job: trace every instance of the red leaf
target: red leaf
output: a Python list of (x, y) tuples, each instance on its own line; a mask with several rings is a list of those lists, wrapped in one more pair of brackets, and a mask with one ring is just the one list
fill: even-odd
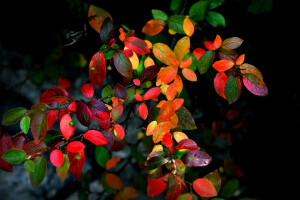
[(168, 147), (172, 147), (173, 146), (173, 142), (171, 133), (166, 133), (163, 137), (162, 143), (166, 146)]
[(212, 197), (217, 196), (217, 192), (213, 184), (209, 181), (205, 179), (201, 178), (197, 179), (193, 182), (193, 188), (196, 192), (198, 194), (203, 197)]
[(124, 42), (125, 46), (137, 54), (142, 55), (144, 55), (150, 53), (150, 51), (145, 41), (139, 38), (135, 37), (130, 37), (126, 38)]
[(114, 92), (118, 98), (123, 99), (123, 100), (127, 99), (127, 95), (128, 97), (126, 89), (120, 84), (116, 84), (114, 88)]
[(211, 50), (216, 50), (216, 49), (213, 42), (209, 41), (205, 41), (204, 44), (206, 48), (206, 49)]
[(176, 149), (179, 150), (183, 149), (192, 150), (197, 150), (201, 149), (197, 146), (197, 143), (190, 139), (184, 139), (182, 140), (177, 144)]
[(94, 130), (90, 130), (88, 131), (84, 134), (84, 138), (88, 140), (94, 144), (97, 145), (103, 145), (107, 143), (107, 141), (103, 134), (101, 132)]
[(122, 139), (125, 137), (125, 133), (124, 128), (120, 125), (119, 124), (115, 124), (114, 127), (114, 133), (117, 138)]
[(266, 85), (263, 81), (263, 80), (256, 76), (252, 74), (244, 74), (243, 77), (243, 82), (245, 86), (249, 91), (255, 95), (260, 96), (266, 96), (268, 93), (268, 89)]
[(83, 94), (88, 98), (92, 98), (94, 94), (94, 89), (92, 85), (88, 83), (85, 83), (81, 85), (80, 89)]
[(0, 140), (0, 151), (5, 152), (10, 149), (12, 148), (12, 141), (10, 135), (9, 135), (6, 133), (5, 133), (1, 135)]
[(143, 101), (143, 97), (142, 96), (138, 94), (134, 94), (135, 99), (138, 101)]
[(60, 77), (58, 79), (58, 84), (64, 88), (65, 90), (66, 88), (66, 90), (71, 88), (71, 84), (72, 84), (70, 80), (68, 78), (64, 78)]
[(68, 152), (67, 154), (69, 159), (70, 165), (69, 172), (75, 177), (79, 180), (81, 179), (82, 172), (82, 168), (85, 161), (85, 156), (84, 151), (80, 151), (80, 152), (73, 154), (75, 153)]
[(75, 128), (75, 126), (71, 126), (70, 123), (72, 120), (71, 115), (69, 114), (65, 114), (62, 118), (60, 122), (60, 129), (65, 139), (68, 141), (70, 137), (74, 134)]
[(149, 100), (155, 98), (159, 96), (161, 92), (161, 89), (158, 87), (154, 87), (150, 89), (145, 93), (144, 98), (144, 100)]
[(2, 159), (2, 155), (5, 153), (2, 151), (0, 151), (0, 169), (1, 169), (8, 172), (12, 172), (13, 170), (12, 164), (9, 163)]
[(33, 140), (29, 142), (24, 146), (24, 152), (25, 150), (26, 154), (32, 158), (35, 158), (40, 156), (43, 152), (47, 151), (47, 145), (43, 142), (37, 143), (37, 141), (35, 140)]
[(229, 60), (218, 60), (220, 61), (216, 61), (212, 66), (219, 72), (222, 72), (227, 70), (233, 67), (234, 66), (234, 62), (233, 62)]
[(89, 108), (85, 103), (81, 102), (77, 102), (76, 105), (77, 107), (76, 112), (76, 116), (79, 122), (84, 126), (89, 126), (91, 124), (92, 120), (92, 114)]
[(13, 148), (19, 149), (23, 150), (26, 143), (25, 138), (24, 136), (19, 136), (13, 139)]
[(173, 65), (169, 66), (160, 70), (159, 74), (158, 72), (158, 78), (156, 79), (160, 79), (163, 83), (167, 84), (174, 80), (176, 76), (178, 71), (178, 67), (172, 66)]
[(68, 151), (73, 153), (77, 153), (83, 150), (84, 150), (85, 146), (82, 142), (76, 141), (72, 141), (74, 142), (70, 142), (67, 146), (67, 149)]
[(101, 101), (96, 99), (94, 99), (90, 100), (87, 104), (87, 105), (92, 113), (93, 116), (102, 120), (105, 120), (110, 118), (109, 114), (109, 110), (105, 104)]
[(50, 154), (50, 161), (52, 164), (53, 165), (56, 167), (61, 167), (61, 165), (62, 165), (64, 161), (64, 157), (62, 152), (58, 149), (53, 150)]
[(148, 115), (148, 109), (145, 103), (143, 103), (139, 105), (139, 107), (138, 112), (139, 110), (139, 115), (142, 119), (146, 120)]
[(121, 104), (117, 104), (119, 105), (114, 106), (111, 111), (111, 117), (114, 122), (115, 122), (120, 118), (122, 114), (124, 109), (122, 105)]
[(72, 102), (68, 107), (68, 110), (74, 112), (76, 112), (76, 107), (77, 109), (76, 102)]
[(39, 100), (41, 103), (50, 104), (55, 102), (59, 102), (64, 101), (68, 99), (68, 94), (66, 90), (60, 87), (55, 87), (48, 89), (43, 93), (39, 99)]
[(163, 30), (165, 23), (163, 20), (159, 19), (151, 19), (153, 20), (149, 20), (145, 25), (142, 30), (142, 32), (148, 35), (153, 36), (159, 33)]
[(121, 51), (116, 51), (114, 54), (113, 61), (115, 66), (117, 70), (122, 76), (127, 77), (132, 77), (133, 69), (132, 70), (132, 65), (128, 57)]
[(150, 180), (147, 186), (147, 196), (149, 197), (153, 197), (158, 195), (162, 193), (165, 189), (167, 185), (168, 184), (164, 181), (165, 177), (160, 177), (162, 178), (154, 179), (154, 178)]
[(47, 115), (44, 113), (40, 113), (35, 117), (31, 123), (31, 131), (34, 138), (38, 143), (44, 138), (47, 132)]
[(105, 79), (106, 75), (106, 67), (104, 54), (101, 52), (97, 52), (92, 58), (89, 65), (89, 78), (96, 88), (98, 88), (101, 86)]
[(218, 94), (219, 95), (225, 99), (226, 99), (224, 92), (225, 85), (227, 80), (228, 80), (228, 78), (224, 72), (220, 72), (218, 73), (217, 73), (214, 79), (214, 87), (216, 91)]
[(47, 112), (47, 129), (50, 129), (52, 127), (56, 120), (58, 115), (58, 110), (49, 110), (51, 111)]
[(140, 80), (138, 79), (133, 79), (133, 81), (136, 86), (140, 86), (141, 84)]
[(199, 60), (202, 55), (206, 52), (204, 49), (200, 48), (197, 48), (193, 50), (193, 54), (194, 54), (197, 60)]

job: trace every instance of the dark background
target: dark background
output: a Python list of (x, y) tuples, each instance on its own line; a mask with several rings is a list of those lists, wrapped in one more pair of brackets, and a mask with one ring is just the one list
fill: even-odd
[[(299, 63), (298, 59), (299, 23), (297, 18), (298, 6), (295, 1), (273, 1), (273, 7), (271, 12), (256, 14), (246, 13), (250, 1), (234, 0), (226, 0), (224, 4), (216, 10), (223, 14), (226, 20), (226, 28), (208, 29), (209, 35), (208, 39), (212, 41), (217, 33), (224, 39), (233, 36), (237, 36), (245, 40), (244, 47), (247, 62), (252, 64), (260, 70), (269, 89), (269, 95), (265, 97), (258, 97), (251, 94), (243, 87), (240, 102), (247, 102), (247, 108), (255, 115), (248, 129), (247, 140), (233, 144), (234, 157), (245, 171), (248, 185), (247, 193), (265, 199), (272, 196), (289, 195), (293, 189), (293, 183), (284, 178), (292, 178), (298, 172), (295, 162), (298, 158), (297, 153), (297, 142), (300, 122), (299, 113), (300, 109), (298, 73)], [(78, 13), (76, 9), (71, 9), (65, 1), (22, 1), (18, 2), (8, 1), (1, 5), (0, 20), (1, 24), (0, 37), (0, 47), (9, 51), (15, 51), (23, 55), (32, 55), (35, 63), (42, 64), (50, 49), (58, 45), (59, 31), (63, 29), (81, 30), (85, 22), (85, 14), (82, 10)], [(136, 31), (136, 36), (143, 37), (140, 30), (146, 22), (152, 18), (151, 9), (160, 9), (168, 13), (169, 9), (169, 1), (162, 0), (142, 1), (87, 1), (105, 9), (112, 15), (116, 27), (123, 24)], [(205, 116), (210, 117), (217, 113), (215, 99), (217, 98), (212, 87), (207, 89), (197, 85), (200, 106)], [(98, 35), (88, 26), (86, 36), (70, 48), (81, 49), (85, 54), (88, 62), (92, 55), (99, 48), (100, 42)], [(5, 99), (8, 94), (3, 82), (1, 88), (1, 98)], [(12, 67), (17, 68), (22, 67), (22, 60), (17, 60), (12, 61)], [(228, 106), (225, 102), (221, 102), (225, 109), (235, 107), (238, 103)], [(2, 100), (2, 107), (5, 108), (5, 100)]]

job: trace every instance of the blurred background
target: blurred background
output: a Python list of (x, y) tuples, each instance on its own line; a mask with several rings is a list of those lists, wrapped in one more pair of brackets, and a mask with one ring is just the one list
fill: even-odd
[[(300, 124), (300, 109), (297, 49), (298, 36), (297, 1), (251, 0), (225, 0), (224, 4), (215, 10), (225, 16), (226, 26), (215, 28), (207, 26), (191, 38), (197, 42), (197, 36), (212, 41), (218, 33), (223, 39), (235, 36), (244, 39), (244, 43), (238, 50), (239, 54), (246, 54), (245, 62), (252, 64), (261, 71), (269, 90), (269, 95), (265, 97), (254, 96), (243, 87), (240, 99), (231, 105), (217, 95), (211, 83), (201, 76), (198, 83), (188, 83), (187, 89), (191, 103), (186, 107), (192, 112), (202, 136), (198, 141), (207, 148), (218, 161), (214, 167), (222, 166), (222, 170), (227, 170), (222, 163), (225, 159), (230, 158), (227, 162), (235, 163), (231, 178), (238, 180), (239, 185), (231, 185), (234, 189), (234, 195), (228, 196), (228, 199), (241, 199), (245, 197), (256, 199), (270, 199), (274, 196), (289, 195), (292, 187), (284, 177), (292, 177), (296, 170), (292, 161), (296, 160), (297, 136)], [(88, 65), (93, 54), (99, 50), (101, 43), (98, 33), (89, 26), (87, 19), (88, 4), (93, 4), (110, 12), (117, 30), (122, 24), (136, 31), (136, 36), (143, 38), (142, 28), (146, 22), (152, 18), (151, 9), (158, 9), (170, 13), (170, 0), (137, 1), (66, 0), (34, 1), (6, 1), (1, 3), (0, 10), (1, 29), (0, 34), (0, 117), (9, 109), (22, 106), (29, 109), (38, 99), (42, 92), (48, 88), (60, 85), (67, 88), (75, 98), (80, 99), (80, 85), (88, 81)], [(77, 199), (76, 191), (81, 187), (71, 176), (63, 184), (49, 165), (45, 181), (36, 191), (32, 189), (27, 174), (22, 165), (14, 166), (14, 173), (0, 171), (0, 199), (32, 199)], [(72, 40), (65, 38), (66, 34), (80, 32), (85, 29), (85, 33), (71, 46)], [(1, 126), (1, 132), (13, 135), (19, 131), (18, 126)], [(187, 10), (195, 1), (183, 1), (182, 14), (187, 14)], [(104, 84), (112, 84), (115, 76), (114, 72), (110, 71)], [(85, 169), (100, 170), (95, 167), (92, 155), (89, 164)], [(95, 92), (100, 96), (101, 90)]]

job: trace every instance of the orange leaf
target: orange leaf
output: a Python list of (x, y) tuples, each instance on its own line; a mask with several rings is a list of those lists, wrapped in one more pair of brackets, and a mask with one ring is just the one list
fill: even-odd
[(100, 29), (104, 20), (108, 17), (112, 18), (110, 14), (105, 10), (101, 8), (91, 5), (90, 5), (88, 13), (89, 23), (92, 28), (99, 33), (100, 33)]
[(165, 177), (162, 177), (158, 179), (154, 179), (154, 178), (150, 180), (147, 186), (147, 196), (149, 197), (153, 197), (158, 195), (162, 193), (166, 187), (167, 185), (168, 184), (164, 181)]
[(197, 194), (198, 194), (203, 197), (212, 197), (217, 196), (217, 192), (213, 184), (209, 181), (203, 178), (197, 178), (193, 183), (193, 187)]
[(114, 174), (110, 173), (107, 173), (105, 177), (106, 182), (108, 186), (114, 189), (115, 189), (119, 190), (123, 188), (123, 183), (119, 177)]
[(177, 74), (174, 80), (174, 84), (175, 83), (177, 87), (177, 92), (179, 96), (183, 88), (183, 83), (181, 77), (178, 75)]
[(176, 56), (178, 61), (181, 62), (186, 54), (190, 52), (190, 38), (188, 36), (184, 36), (186, 37), (181, 38), (176, 44), (174, 48), (174, 52)]
[(176, 76), (178, 71), (178, 67), (170, 65), (170, 66), (167, 67), (160, 70), (159, 74), (158, 72), (158, 78), (156, 79), (160, 79), (163, 83), (167, 84), (174, 80)]
[(170, 101), (167, 101), (163, 104), (162, 105), (160, 109), (159, 115), (165, 115), (170, 116), (174, 115), (176, 106)]
[(243, 64), (245, 58), (245, 54), (243, 54), (237, 58), (236, 61), (236, 65), (240, 65)]
[(132, 199), (136, 198), (138, 195), (138, 194), (135, 188), (131, 187), (125, 187), (123, 190), (123, 196), (124, 194), (125, 198)]
[(213, 42), (209, 41), (205, 41), (204, 44), (206, 48), (206, 49), (211, 50), (216, 50), (216, 49)]
[(234, 64), (232, 61), (228, 60), (220, 60), (218, 61), (217, 61), (212, 65), (218, 72), (222, 72), (227, 70), (233, 67), (234, 65)]
[(180, 141), (184, 139), (188, 139), (187, 135), (185, 133), (181, 132), (175, 132), (173, 134), (175, 140), (177, 140), (175, 141), (179, 143)]
[(154, 143), (158, 143), (158, 142), (162, 141), (163, 137), (166, 133), (170, 132), (171, 128), (171, 124), (168, 122), (162, 122), (158, 124), (157, 128), (154, 132), (153, 135), (153, 139)]
[(120, 125), (119, 124), (115, 124), (114, 127), (114, 133), (117, 138), (122, 139), (125, 137), (125, 133), (124, 128)]
[(194, 26), (192, 22), (190, 21), (188, 17), (186, 17), (183, 22), (183, 29), (186, 35), (188, 36), (192, 36), (194, 32)]
[(175, 110), (177, 110), (183, 105), (184, 101), (184, 99), (180, 98), (178, 98), (174, 100), (173, 99), (172, 104), (174, 104), (175, 108)]
[(120, 28), (119, 31), (120, 33), (119, 38), (121, 42), (122, 40), (122, 43), (125, 39), (126, 34), (123, 29), (124, 28)]
[(145, 60), (144, 63), (144, 67), (147, 68), (150, 66), (156, 65), (155, 64), (152, 58), (148, 56)]
[(153, 134), (157, 127), (157, 121), (152, 121), (147, 127), (146, 131), (146, 135), (149, 136)]
[(222, 44), (222, 40), (220, 36), (218, 35), (217, 35), (214, 41), (214, 46), (216, 49), (220, 48), (221, 44)]
[(107, 161), (106, 166), (106, 170), (109, 170), (115, 167), (119, 162), (121, 158), (120, 157), (119, 155), (118, 157), (112, 158), (111, 159)]
[(192, 63), (192, 57), (188, 57), (190, 58), (183, 60), (180, 64), (180, 68), (185, 68), (189, 67)]
[(183, 76), (188, 80), (191, 81), (197, 81), (197, 77), (194, 71), (188, 68), (184, 68), (182, 71)]
[(163, 20), (157, 19), (151, 19), (153, 20), (149, 20), (145, 25), (142, 30), (142, 32), (148, 35), (153, 36), (159, 33), (163, 30), (165, 23)]
[(143, 101), (143, 97), (142, 96), (138, 94), (134, 94), (135, 99), (138, 101)]
[(167, 65), (179, 66), (179, 63), (174, 52), (166, 45), (162, 43), (157, 43), (153, 45), (153, 53), (158, 60)]
[(166, 92), (166, 96), (169, 101), (174, 99), (177, 92), (177, 87), (175, 83), (173, 83), (169, 85)]

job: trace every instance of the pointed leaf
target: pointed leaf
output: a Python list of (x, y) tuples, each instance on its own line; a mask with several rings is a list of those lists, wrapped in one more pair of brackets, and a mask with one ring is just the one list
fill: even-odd
[(210, 11), (206, 13), (206, 19), (210, 25), (212, 25), (214, 27), (222, 26), (225, 27), (225, 19), (223, 15), (217, 12), (211, 11)]
[[(174, 52), (176, 56), (178, 62), (181, 62), (186, 54), (190, 52), (190, 38), (188, 36), (184, 36), (186, 37), (181, 38), (176, 44), (174, 48)], [(178, 66), (174, 64), (172, 64), (175, 66)]]
[(244, 41), (240, 38), (236, 37), (232, 37), (232, 38), (225, 39), (222, 44), (222, 48), (229, 49), (235, 49), (239, 47), (243, 42)]
[(236, 60), (236, 65), (242, 65), (244, 61), (245, 57), (245, 54), (243, 54), (239, 56)]
[(146, 169), (148, 170), (152, 170), (157, 168), (161, 166), (167, 162), (167, 160), (161, 156), (153, 156), (155, 157), (151, 157), (148, 161), (147, 159), (147, 165)]
[(179, 123), (182, 127), (183, 130), (193, 130), (197, 129), (197, 127), (195, 123), (195, 121), (193, 117), (187, 108), (183, 106), (182, 106), (177, 110), (174, 112), (176, 113), (178, 117)]
[(240, 72), (243, 74), (251, 74), (257, 77), (262, 80), (263, 80), (263, 77), (260, 71), (254, 66), (250, 64), (246, 63), (245, 63), (241, 65), (240, 68)]
[(153, 45), (153, 53), (158, 60), (163, 63), (167, 65), (179, 66), (179, 63), (175, 54), (168, 46), (162, 43), (157, 43)]
[(132, 51), (139, 55), (144, 55), (150, 53), (150, 51), (145, 41), (139, 38), (135, 37), (129, 37), (125, 39), (124, 44), (124, 45)]
[(148, 35), (152, 36), (156, 35), (162, 31), (165, 25), (165, 22), (163, 20), (159, 19), (151, 19), (153, 20), (149, 20), (145, 25), (142, 30), (142, 32)]
[(127, 92), (125, 88), (120, 84), (116, 84), (114, 88), (114, 92), (118, 98), (125, 100), (127, 97)]
[(95, 145), (103, 145), (107, 143), (107, 140), (106, 139), (101, 132), (94, 130), (90, 130), (88, 131), (84, 134), (84, 138), (88, 140), (94, 144)]
[(221, 178), (217, 169), (215, 171), (211, 172), (203, 177), (205, 179), (211, 182), (214, 186), (217, 192), (219, 192), (221, 187)]
[(69, 159), (70, 165), (69, 172), (78, 180), (82, 179), (81, 178), (82, 173), (82, 169), (85, 161), (85, 155), (83, 150), (76, 153), (74, 153), (68, 152), (67, 154)]
[(225, 84), (224, 91), (225, 96), (230, 105), (232, 103), (233, 103), (240, 97), (241, 91), (241, 87), (240, 78), (238, 76), (236, 77), (232, 75), (232, 76), (229, 77)]
[(36, 158), (33, 162), (34, 162), (34, 170), (33, 172), (29, 172), (29, 175), (30, 181), (34, 189), (36, 189), (42, 182), (46, 174), (47, 168), (47, 163), (45, 158), (41, 156), (41, 157)]
[(194, 31), (194, 27), (193, 23), (189, 20), (190, 19), (186, 17), (183, 22), (183, 29), (186, 35), (190, 37), (191, 36), (193, 35)]
[(64, 161), (64, 157), (62, 152), (58, 149), (54, 149), (56, 150), (51, 151), (50, 156), (50, 160), (51, 164), (55, 166), (56, 167), (61, 167), (61, 165), (62, 165)]
[(147, 196), (149, 197), (153, 197), (158, 195), (162, 193), (165, 189), (167, 185), (168, 184), (164, 181), (165, 177), (160, 177), (162, 178), (154, 179), (154, 178), (150, 180), (147, 186)]
[(2, 125), (10, 125), (15, 123), (21, 119), (26, 114), (27, 110), (25, 108), (19, 107), (20, 108), (15, 108), (7, 111), (3, 116), (2, 121)]
[(96, 31), (99, 33), (104, 20), (108, 17), (112, 18), (111, 17), (111, 15), (105, 10), (99, 7), (92, 5), (90, 5), (88, 12), (89, 22), (90, 26)]
[(222, 40), (220, 36), (218, 34), (215, 39), (213, 45), (214, 43), (214, 47), (217, 49), (220, 48), (221, 44), (222, 44)]
[(24, 168), (29, 172), (34, 172), (34, 162), (31, 160), (26, 160), (24, 163)]
[(108, 18), (104, 19), (103, 23), (100, 30), (100, 38), (103, 43), (108, 44), (112, 38), (113, 38), (115, 29), (113, 23), (112, 24), (112, 19), (110, 17), (106, 17)]
[(24, 146), (24, 151), (26, 152), (27, 156), (30, 156), (30, 158), (35, 158), (39, 156), (46, 151), (47, 151), (47, 145), (43, 142), (37, 143), (37, 141), (35, 140), (33, 140), (29, 142)]
[(56, 102), (60, 102), (64, 101), (68, 99), (68, 94), (66, 90), (60, 87), (54, 87), (49, 89), (48, 89), (40, 96), (39, 101), (41, 103), (50, 104)]
[(183, 76), (188, 80), (193, 82), (197, 81), (197, 76), (194, 71), (188, 68), (184, 68), (182, 71)]
[(232, 60), (230, 61), (235, 62), (238, 57), (238, 55), (235, 51), (230, 49), (220, 48), (218, 51), (218, 57), (222, 60)]
[(177, 91), (177, 87), (176, 83), (173, 83), (169, 85), (166, 92), (166, 96), (168, 100), (169, 101), (173, 100), (175, 98)]
[(161, 89), (158, 87), (154, 87), (150, 89), (145, 93), (144, 98), (144, 100), (149, 100), (155, 98), (159, 96), (161, 92)]
[(202, 151), (194, 150), (192, 151), (190, 151), (184, 154), (181, 159), (184, 163), (186, 166), (193, 167), (200, 167), (207, 166), (212, 160), (212, 158), (206, 153)]
[(63, 160), (64, 160), (62, 165), (61, 166), (56, 168), (56, 171), (58, 175), (62, 182), (65, 180), (68, 170), (69, 172), (70, 164), (69, 159), (67, 155), (68, 154), (63, 154)]
[(81, 85), (80, 89), (83, 94), (88, 98), (92, 98), (94, 94), (94, 89), (92, 85), (88, 83), (85, 83)]
[(124, 109), (122, 105), (121, 104), (117, 104), (119, 105), (114, 106), (111, 111), (111, 117), (114, 122), (116, 122), (121, 116), (123, 112), (123, 108)]
[(167, 67), (160, 70), (160, 73), (159, 71), (157, 79), (160, 79), (163, 83), (167, 84), (174, 80), (176, 77), (178, 71), (178, 67), (176, 67), (171, 65)]
[(159, 123), (156, 129), (153, 134), (153, 139), (154, 143), (158, 143), (158, 142), (162, 141), (163, 137), (166, 133), (170, 132), (171, 128), (171, 124), (168, 122), (162, 122), (160, 123)]
[(70, 114), (66, 114), (61, 118), (60, 125), (60, 129), (65, 139), (68, 141), (70, 137), (74, 134), (75, 128), (75, 126), (71, 126), (73, 125), (69, 123), (73, 120), (72, 119)]
[(188, 139), (188, 137), (185, 133), (178, 131), (174, 132), (173, 134), (175, 141), (179, 143), (181, 141), (185, 139)]
[(103, 83), (105, 79), (106, 75), (106, 67), (104, 54), (102, 52), (98, 52), (94, 54), (89, 64), (89, 77), (91, 81), (96, 88), (99, 88)]
[(31, 131), (34, 138), (38, 143), (45, 137), (47, 130), (47, 115), (44, 113), (40, 113), (34, 118), (31, 124)]
[(207, 6), (209, 1), (199, 1), (195, 3), (190, 7), (189, 11), (189, 15), (192, 19), (196, 21), (200, 21), (204, 19)]
[(259, 96), (266, 96), (268, 93), (268, 89), (265, 83), (258, 77), (252, 74), (244, 74), (243, 77), (243, 82), (246, 88), (253, 94)]
[(217, 73), (214, 79), (214, 87), (218, 95), (219, 95), (223, 98), (226, 99), (224, 92), (225, 85), (228, 79), (228, 78), (224, 72), (220, 72), (218, 73)]
[(212, 66), (219, 72), (222, 72), (232, 68), (234, 66), (234, 62), (233, 62), (229, 60), (218, 60), (220, 61), (216, 61)]
[(156, 65), (152, 65), (154, 66), (150, 66), (143, 70), (144, 71), (140, 74), (139, 79), (141, 83), (142, 84), (148, 81), (153, 79), (158, 73), (160, 70), (160, 66)]
[(148, 109), (145, 103), (141, 103), (139, 106), (138, 110), (139, 114), (140, 117), (144, 120), (146, 120), (148, 115)]
[(19, 164), (24, 161), (27, 155), (26, 155), (25, 151), (18, 149), (11, 149), (7, 151), (0, 157), (3, 159), (3, 160), (11, 164)]
[(217, 192), (213, 184), (209, 181), (205, 179), (201, 178), (197, 179), (193, 182), (193, 188), (196, 192), (199, 195), (203, 197), (212, 197), (217, 196)]
[(85, 103), (81, 102), (77, 102), (76, 105), (77, 109), (76, 110), (76, 116), (79, 122), (84, 126), (89, 126), (91, 124), (93, 115), (92, 114), (89, 108)]
[(123, 76), (128, 77), (132, 77), (133, 69), (132, 70), (132, 65), (128, 57), (121, 51), (116, 51), (114, 54), (113, 61), (116, 68), (119, 73)]
[(212, 64), (215, 58), (215, 52), (211, 50), (207, 51), (202, 55), (198, 61), (197, 66), (200, 73), (201, 74), (202, 74), (206, 73), (209, 68)]
[(68, 151), (73, 153), (77, 153), (84, 150), (85, 146), (82, 142), (76, 141), (72, 141), (74, 142), (70, 142), (67, 146), (67, 149)]
[(119, 177), (114, 174), (110, 173), (108, 173), (105, 175), (105, 179), (108, 186), (114, 189), (115, 189), (119, 190), (123, 188), (123, 183)]
[(117, 138), (122, 139), (125, 137), (125, 133), (124, 128), (120, 125), (119, 124), (115, 124), (114, 127), (114, 133)]

